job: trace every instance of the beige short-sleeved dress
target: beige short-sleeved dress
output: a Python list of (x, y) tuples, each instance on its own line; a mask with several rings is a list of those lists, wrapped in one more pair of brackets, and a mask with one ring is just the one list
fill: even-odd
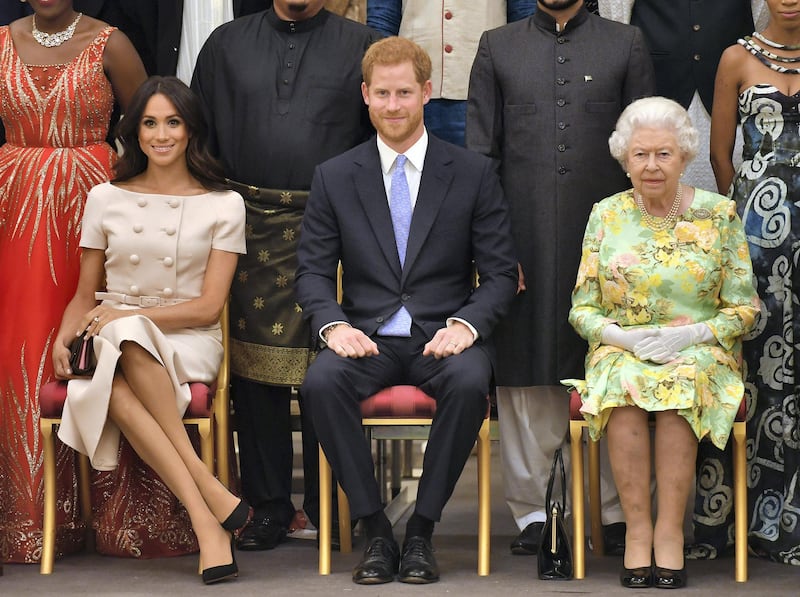
[[(209, 192), (201, 195), (183, 196), (143, 194), (105, 183), (93, 188), (87, 196), (80, 247), (104, 250), (107, 291), (131, 296), (155, 296), (167, 299), (192, 299), (200, 296), (211, 249), (245, 254), (245, 211), (242, 197), (233, 191)], [(189, 381), (210, 382), (216, 377), (223, 353), (219, 325), (163, 332), (146, 316), (147, 308), (140, 315), (114, 320), (102, 328), (94, 343), (98, 366), (92, 379), (71, 379), (58, 436), (64, 443), (89, 456), (94, 469), (111, 470), (117, 466), (120, 430), (107, 416), (112, 383), (123, 340), (135, 341), (151, 353), (167, 370), (175, 390), (177, 411), (182, 415), (190, 402)], [(121, 309), (140, 308), (105, 299), (104, 304)]]

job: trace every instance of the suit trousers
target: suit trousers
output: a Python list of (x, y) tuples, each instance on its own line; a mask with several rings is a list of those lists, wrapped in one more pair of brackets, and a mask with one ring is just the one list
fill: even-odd
[(378, 485), (375, 479), (371, 447), (364, 434), (361, 425), (360, 402), (382, 389), (393, 385), (406, 384), (417, 386), (436, 400), (437, 406), (424, 458), (415, 511), (430, 520), (438, 521), (470, 454), (487, 409), (487, 397), (492, 368), (488, 355), (482, 347), (474, 346), (460, 354), (438, 360), (431, 356), (421, 356), (427, 339), (421, 329), (413, 326), (411, 338), (373, 336), (379, 348), (379, 355), (356, 359), (344, 358), (327, 349), (322, 350), (309, 368), (301, 389), (322, 446), (334, 472), (349, 499), (353, 519), (362, 518), (383, 509)]
[[(497, 399), (502, 467), (506, 501), (520, 530), (534, 522), (544, 522), (546, 518), (546, 489), (555, 449), (564, 446), (563, 455), (569, 475), (569, 450), (565, 448), (569, 417), (569, 397), (567, 389), (562, 386), (532, 386), (528, 387), (497, 387)], [(601, 488), (603, 525), (624, 521), (618, 495), (611, 471), (605, 439), (601, 441)], [(571, 511), (570, 496), (567, 496), (567, 510)]]
[[(290, 412), (291, 388), (261, 384), (233, 375), (232, 382), (232, 395), (235, 413), (235, 424), (239, 444), (242, 494), (253, 507), (256, 520), (267, 517), (288, 526), (296, 511), (291, 500), (293, 464), (293, 451)], [(303, 507), (309, 519), (317, 527), (319, 521), (318, 462), (317, 439), (309, 416), (300, 399), (303, 438), (304, 491), (305, 495)]]

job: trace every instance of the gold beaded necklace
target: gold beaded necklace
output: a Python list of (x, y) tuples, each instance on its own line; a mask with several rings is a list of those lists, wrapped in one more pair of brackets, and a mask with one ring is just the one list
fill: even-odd
[(674, 200), (667, 214), (663, 218), (659, 218), (650, 214), (645, 207), (641, 194), (634, 190), (633, 194), (637, 206), (642, 216), (642, 220), (648, 228), (657, 232), (671, 228), (675, 225), (682, 200), (682, 186), (679, 182)]

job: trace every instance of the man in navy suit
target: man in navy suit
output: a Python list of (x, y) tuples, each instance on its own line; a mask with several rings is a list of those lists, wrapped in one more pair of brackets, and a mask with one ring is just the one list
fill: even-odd
[[(362, 585), (389, 582), (397, 575), (402, 582), (423, 583), (439, 580), (431, 543), (433, 528), (459, 477), (486, 412), (493, 362), (488, 339), (498, 319), (505, 313), (517, 287), (517, 267), (511, 239), (509, 213), (490, 159), (427, 135), (423, 122), (423, 106), (431, 98), (431, 61), (423, 49), (405, 38), (390, 37), (373, 44), (364, 55), (362, 93), (378, 136), (317, 167), (302, 226), (295, 291), (313, 332), (325, 346), (311, 365), (301, 388), (323, 448), (350, 501), (352, 514), (363, 521), (367, 542), (362, 560), (353, 572), (353, 581)], [(415, 384), (438, 401), (425, 455), (415, 510), (408, 523), (401, 557), (389, 520), (383, 512), (369, 447), (361, 430), (360, 402), (380, 389), (397, 384)], [(337, 303), (337, 264), (342, 261), (343, 303)], [(408, 200), (410, 221), (403, 232), (400, 204)], [(473, 289), (473, 267), (480, 276), (480, 285)]]

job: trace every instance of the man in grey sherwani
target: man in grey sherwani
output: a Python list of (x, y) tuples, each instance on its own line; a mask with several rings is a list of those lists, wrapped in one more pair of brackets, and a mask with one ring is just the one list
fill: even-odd
[[(567, 318), (580, 258), (582, 237), (592, 204), (629, 186), (623, 171), (610, 155), (607, 142), (620, 113), (631, 101), (655, 93), (655, 79), (650, 56), (641, 32), (632, 26), (606, 20), (588, 11), (583, 0), (538, 0), (536, 13), (529, 18), (483, 33), (471, 74), (467, 113), (466, 146), (497, 160), (504, 190), (511, 206), (513, 234), (520, 263), (520, 286), (511, 310), (495, 329), (497, 395), (506, 499), (521, 532), (511, 545), (512, 554), (536, 554), (545, 517), (545, 489), (554, 451), (563, 444), (568, 426), (568, 395), (558, 380), (582, 375), (587, 346), (572, 329)], [(612, 552), (624, 545), (623, 517), (607, 465), (603, 482), (603, 516)]]

